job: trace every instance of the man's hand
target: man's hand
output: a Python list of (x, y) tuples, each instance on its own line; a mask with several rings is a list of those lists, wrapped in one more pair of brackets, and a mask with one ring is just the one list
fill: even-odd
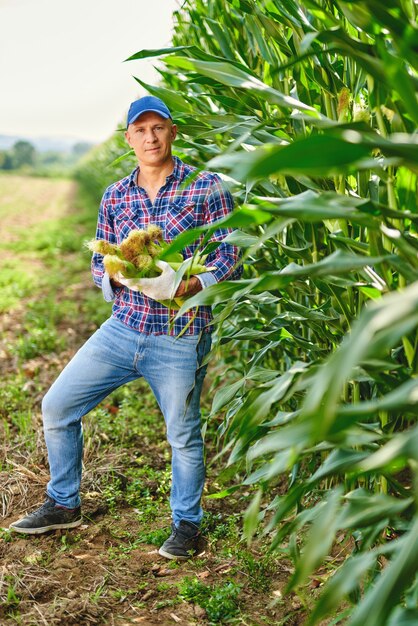
[(191, 276), (189, 279), (181, 281), (175, 295), (176, 298), (187, 298), (192, 296), (202, 290), (202, 284), (196, 276)]
[(116, 276), (116, 281), (134, 291), (139, 291), (143, 293), (147, 296), (155, 300), (161, 301), (166, 300), (171, 300), (174, 296), (176, 273), (169, 264), (163, 261), (156, 261), (157, 267), (162, 270), (162, 273), (158, 276), (154, 278), (137, 278), (127, 279), (120, 275)]
[[(124, 286), (116, 277), (112, 277), (111, 279), (110, 277), (110, 284), (113, 289), (122, 287)], [(118, 277), (119, 279), (119, 276)]]
[(160, 276), (153, 278), (136, 278), (128, 279), (119, 274), (112, 278), (112, 284), (117, 287), (121, 286), (125, 286), (134, 291), (139, 291), (156, 300), (170, 300), (174, 298), (187, 298), (192, 296), (202, 290), (202, 284), (196, 276), (192, 276), (187, 279), (183, 279), (174, 294), (175, 278), (176, 274), (169, 264), (163, 261), (157, 261), (156, 264), (162, 271)]

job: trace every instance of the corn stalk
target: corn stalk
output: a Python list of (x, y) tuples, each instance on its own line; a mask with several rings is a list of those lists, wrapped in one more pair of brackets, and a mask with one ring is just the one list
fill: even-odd
[[(225, 223), (237, 229), (231, 239), (243, 248), (244, 279), (207, 288), (182, 307), (213, 303), (217, 325), (218, 359), (224, 358), (222, 382), (213, 400), (213, 415), (223, 411), (222, 444), (239, 482), (256, 489), (245, 526), (249, 540), (263, 518), (265, 531), (273, 534), (273, 547), (295, 553), (295, 572), (288, 589), (303, 585), (326, 558), (341, 530), (354, 537), (356, 549), (330, 579), (309, 618), (310, 625), (337, 611), (347, 597), (361, 599), (348, 618), (348, 625), (389, 626), (416, 622), (417, 574), (417, 538), (417, 386), (418, 300), (417, 177), (418, 169), (417, 102), (418, 37), (416, 3), (412, 0), (361, 1), (329, 0), (186, 0), (177, 12), (172, 48), (138, 51), (130, 61), (153, 56), (161, 60), (161, 86), (141, 85), (166, 101), (181, 129), (176, 152), (193, 164), (225, 173), (234, 189), (238, 209)], [(290, 477), (287, 493), (274, 498), (276, 480), (283, 475)], [(301, 536), (302, 552), (290, 549)], [(383, 557), (390, 562), (382, 574), (379, 565)]]

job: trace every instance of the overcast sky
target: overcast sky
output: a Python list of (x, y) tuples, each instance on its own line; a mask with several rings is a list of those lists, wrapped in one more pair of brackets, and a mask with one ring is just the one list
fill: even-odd
[(124, 117), (131, 101), (146, 94), (131, 76), (136, 76), (149, 83), (156, 82), (158, 75), (152, 66), (156, 61), (141, 60), (123, 63), (124, 59), (141, 49), (158, 48), (170, 45), (173, 23), (172, 14), (179, 4), (175, 0), (0, 0), (0, 134), (18, 135), (27, 137), (44, 136), (65, 136), (92, 141), (101, 141), (109, 137)]

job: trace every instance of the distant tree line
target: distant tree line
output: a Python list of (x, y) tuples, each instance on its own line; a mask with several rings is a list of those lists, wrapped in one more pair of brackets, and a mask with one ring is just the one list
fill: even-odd
[(6, 149), (0, 150), (0, 170), (23, 170), (27, 171), (34, 170), (65, 169), (73, 165), (86, 153), (92, 148), (91, 144), (84, 142), (79, 142), (74, 145), (70, 151), (66, 152), (52, 150), (43, 152), (37, 151), (34, 145), (30, 142), (26, 140), (17, 140), (10, 149)]

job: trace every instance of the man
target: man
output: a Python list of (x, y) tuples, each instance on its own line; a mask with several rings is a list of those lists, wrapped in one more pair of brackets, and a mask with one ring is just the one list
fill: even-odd
[[(200, 428), (200, 395), (206, 368), (202, 363), (211, 346), (211, 309), (204, 306), (186, 313), (174, 321), (172, 312), (158, 301), (179, 297), (190, 297), (205, 287), (236, 275), (238, 250), (223, 240), (229, 230), (218, 228), (211, 240), (221, 242), (205, 263), (212, 270), (182, 281), (175, 291), (176, 274), (167, 263), (160, 262), (161, 275), (151, 279), (112, 281), (104, 270), (102, 255), (94, 254), (92, 260), (93, 280), (102, 290), (106, 300), (114, 300), (112, 315), (79, 350), (46, 394), (42, 406), (45, 437), (50, 467), (50, 480), (47, 486), (47, 501), (38, 509), (10, 526), (12, 530), (22, 533), (37, 534), (56, 529), (77, 527), (82, 522), (79, 491), (81, 478), (83, 441), (81, 419), (117, 387), (142, 376), (151, 386), (165, 419), (168, 439), (172, 449), (172, 486), (170, 500), (173, 517), (172, 534), (158, 552), (166, 558), (186, 559), (199, 549), (199, 525), (202, 518), (201, 498), (204, 481), (203, 445)], [(165, 241), (169, 242), (184, 231), (198, 226), (213, 224), (230, 213), (233, 207), (232, 197), (222, 184), (218, 175), (201, 171), (187, 187), (183, 181), (196, 170), (171, 154), (177, 131), (169, 109), (158, 97), (146, 96), (132, 103), (127, 116), (126, 140), (135, 153), (139, 165), (130, 175), (109, 186), (105, 192), (100, 206), (96, 238), (120, 244), (132, 230), (143, 229), (152, 223), (160, 227)], [(183, 250), (185, 258), (191, 257), (199, 244), (199, 240)]]

